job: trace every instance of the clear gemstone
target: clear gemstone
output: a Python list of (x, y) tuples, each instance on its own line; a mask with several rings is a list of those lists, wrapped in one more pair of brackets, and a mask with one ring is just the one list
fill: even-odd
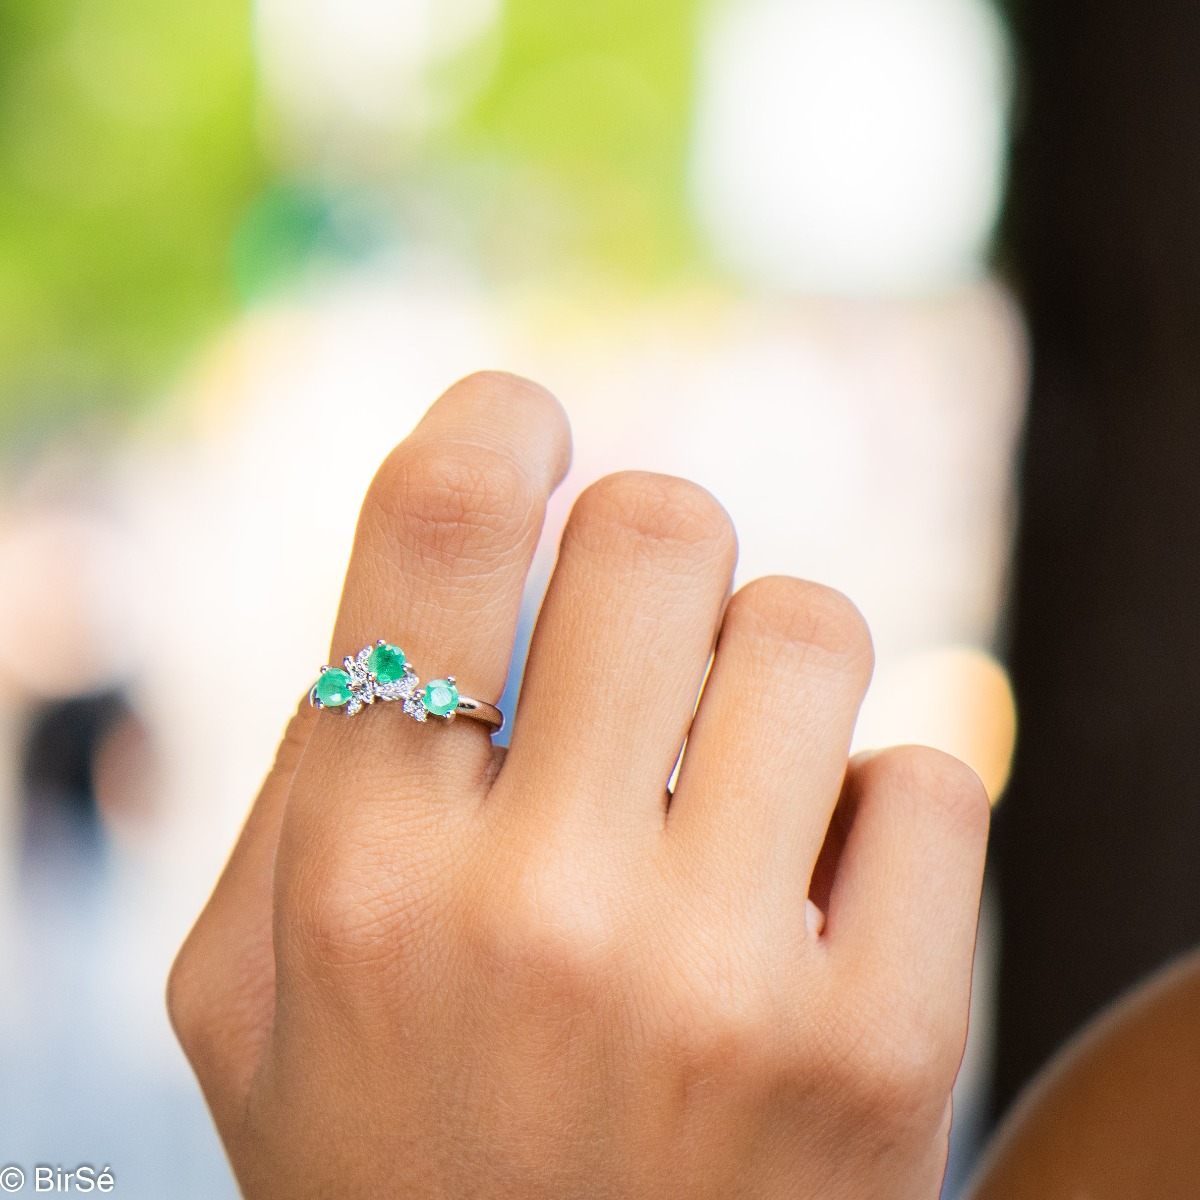
[(425, 722), (427, 719), (427, 711), (420, 698), (411, 695), (404, 701), (403, 710), (419, 722)]
[(414, 690), (416, 685), (416, 677), (412, 675), (406, 675), (400, 679), (393, 682), (375, 684), (375, 690), (377, 696), (385, 700), (400, 700), (408, 698)]

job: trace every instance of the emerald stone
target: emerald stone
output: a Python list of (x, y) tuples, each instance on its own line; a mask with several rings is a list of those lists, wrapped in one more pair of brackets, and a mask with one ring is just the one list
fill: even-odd
[(459, 694), (455, 685), (449, 681), (440, 679), (431, 681), (426, 686), (423, 693), (423, 702), (426, 709), (432, 714), (438, 716), (444, 716), (454, 711), (458, 705)]
[(331, 668), (321, 674), (315, 685), (315, 693), (321, 704), (327, 707), (340, 707), (346, 705), (352, 694), (349, 673), (337, 668)]
[(366, 665), (379, 683), (390, 683), (403, 678), (406, 657), (402, 649), (397, 646), (389, 644), (378, 645), (372, 650)]

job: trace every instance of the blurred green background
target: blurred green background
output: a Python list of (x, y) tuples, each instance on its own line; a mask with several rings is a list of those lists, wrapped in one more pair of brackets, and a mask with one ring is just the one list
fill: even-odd
[(631, 282), (659, 281), (695, 267), (699, 256), (687, 217), (684, 181), (698, 3), (694, 0), (595, 0), (585, 5), (542, 0), (512, 0), (485, 34), (434, 65), (439, 88), (468, 97), (419, 137), (396, 135), (375, 146), (370, 166), (356, 173), (278, 153), (270, 132), (281, 119), (256, 81), (252, 12), (243, 0), (193, 5), (149, 0), (11, 0), (0, 8), (0, 437), (54, 430), (85, 414), (114, 417), (147, 402), (205, 338), (243, 305), (291, 281), (312, 261), (356, 252), (359, 243), (339, 233), (336, 209), (349, 190), (370, 195), (385, 239), (405, 224), (404, 185), (415, 180), (443, 187), (469, 170), (473, 187), (454, 190), (482, 260), (502, 274), (519, 273), (533, 263), (591, 262)]
[(193, 5), (137, 0), (75, 0), (64, 5), (12, 0), (0, 8), (0, 437), (19, 427), (61, 425), (83, 412), (118, 413), (144, 400), (203, 334), (237, 303), (230, 267), (230, 242), (250, 201), (271, 175), (255, 136), (255, 85), (247, 7), (239, 0)]

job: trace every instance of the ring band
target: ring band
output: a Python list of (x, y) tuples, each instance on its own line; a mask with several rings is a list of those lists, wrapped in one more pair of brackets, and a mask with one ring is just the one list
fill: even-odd
[(497, 706), (460, 694), (454, 675), (430, 681), (422, 689), (417, 673), (399, 646), (380, 639), (372, 646), (366, 646), (354, 656), (345, 656), (342, 667), (323, 666), (308, 694), (309, 703), (318, 708), (344, 708), (346, 716), (354, 716), (364, 707), (377, 702), (401, 701), (404, 712), (422, 724), (432, 715), (448, 721), (460, 716), (480, 721), (494, 733), (503, 728), (504, 716)]

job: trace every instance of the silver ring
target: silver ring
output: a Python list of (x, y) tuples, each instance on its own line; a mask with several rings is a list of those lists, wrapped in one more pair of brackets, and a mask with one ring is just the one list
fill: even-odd
[(504, 716), (497, 706), (460, 694), (454, 676), (429, 681), (422, 687), (417, 673), (399, 646), (380, 638), (373, 646), (366, 646), (353, 656), (346, 656), (341, 667), (323, 666), (308, 694), (309, 703), (319, 709), (342, 708), (347, 716), (354, 716), (364, 707), (378, 702), (400, 701), (405, 713), (422, 724), (434, 716), (448, 721), (461, 716), (480, 721), (494, 733), (503, 728)]

